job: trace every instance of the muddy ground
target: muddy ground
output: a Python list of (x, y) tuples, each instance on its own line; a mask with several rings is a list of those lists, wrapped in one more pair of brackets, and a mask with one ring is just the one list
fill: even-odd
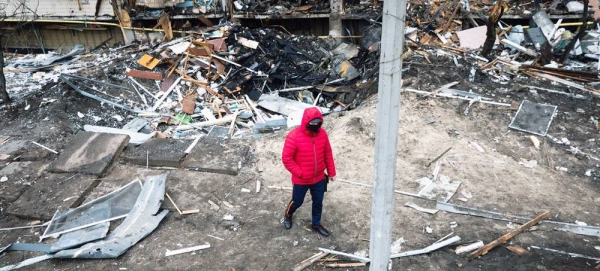
[[(244, 139), (252, 148), (251, 157), (238, 176), (195, 172), (179, 169), (170, 171), (166, 189), (182, 209), (200, 209), (201, 213), (184, 216), (179, 215), (167, 200), (162, 206), (171, 211), (154, 232), (119, 258), (106, 260), (51, 260), (30, 266), (27, 270), (117, 270), (124, 268), (131, 270), (287, 270), (317, 252), (318, 246), (352, 253), (368, 249), (371, 193), (370, 189), (341, 182), (331, 184), (326, 196), (323, 223), (334, 234), (329, 238), (323, 238), (310, 231), (310, 200), (297, 212), (292, 230), (285, 230), (280, 223), (283, 209), (289, 200), (290, 190), (268, 189), (268, 186), (291, 187), (288, 174), (279, 161), (286, 130), (254, 140)], [(515, 111), (474, 104), (465, 117), (464, 111), (468, 103), (446, 98), (421, 98), (411, 93), (403, 93), (398, 148), (397, 189), (414, 193), (419, 191), (413, 180), (431, 175), (434, 166), (426, 167), (427, 163), (448, 148), (453, 147), (441, 161), (441, 174), (463, 183), (450, 203), (510, 214), (533, 217), (547, 210), (551, 211), (553, 220), (568, 222), (582, 221), (593, 226), (600, 226), (600, 184), (597, 180), (598, 163), (588, 158), (571, 154), (568, 146), (554, 143), (550, 138), (537, 137), (542, 143), (539, 150), (532, 145), (528, 134), (512, 130), (507, 127)], [(582, 151), (594, 155), (599, 140), (596, 126), (590, 119), (599, 116), (598, 100), (585, 93), (586, 99), (574, 99), (564, 95), (530, 91), (522, 85), (532, 85), (569, 92), (565, 87), (520, 76), (513, 76), (508, 84), (494, 83), (486, 73), (477, 72), (474, 82), (469, 81), (470, 60), (461, 58), (457, 68), (451, 58), (430, 56), (432, 65), (414, 55), (406, 61), (413, 63), (403, 75), (406, 87), (429, 90), (454, 81), (461, 81), (455, 88), (479, 93), (504, 103), (520, 102), (524, 99), (558, 105), (558, 114), (548, 132), (552, 137), (565, 138)], [(36, 141), (60, 152), (67, 147), (74, 134), (86, 124), (120, 127), (129, 121), (127, 112), (116, 110), (79, 95), (62, 83), (52, 83), (0, 108), (0, 135), (10, 135), (12, 140)], [(481, 240), (488, 243), (511, 230), (505, 222), (442, 212), (432, 215), (404, 207), (404, 203), (411, 202), (433, 209), (436, 203), (396, 194), (393, 239), (404, 238), (403, 252), (426, 247), (452, 231), (466, 243)], [(592, 270), (598, 262), (532, 249), (530, 256), (518, 256), (503, 247), (495, 248), (486, 255), (471, 262), (453, 252), (456, 244), (428, 254), (393, 260), (393, 270)], [(376, 112), (376, 97), (370, 97), (355, 110), (325, 117), (325, 126), (332, 142), (340, 179), (368, 184), (372, 183)], [(600, 238), (541, 229), (520, 234), (509, 242), (527, 248), (534, 246), (549, 248), (600, 258)], [(91, 200), (135, 179), (163, 171), (124, 164), (117, 161), (85, 201)], [(0, 247), (15, 242), (36, 242), (43, 229), (0, 231)], [(14, 152), (16, 159), (51, 163), (57, 156), (30, 144)], [(25, 225), (32, 220), (6, 214), (12, 202), (0, 202), (0, 228)], [(31, 252), (8, 252), (0, 256), (0, 267), (39, 255)], [(165, 251), (208, 243), (211, 249), (165, 258)], [(533, 169), (518, 164), (522, 159), (539, 161)], [(90, 117), (78, 118), (78, 112), (103, 118), (96, 124)], [(473, 195), (466, 203), (457, 199), (467, 191)], [(262, 180), (262, 189), (258, 194), (254, 190), (256, 180)], [(233, 223), (222, 220), (225, 214), (235, 215)], [(58, 99), (52, 103), (40, 105), (42, 98)], [(219, 211), (211, 210), (208, 199), (218, 204)], [(307, 270), (323, 270), (316, 263)], [(431, 234), (423, 232), (426, 225), (434, 230)], [(35, 185), (35, 176), (31, 173), (28, 181)], [(124, 121), (115, 120), (114, 115), (124, 116)], [(450, 222), (456, 222), (459, 226), (451, 230)], [(473, 142), (481, 146), (485, 152), (478, 151)], [(566, 167), (568, 172), (560, 171), (555, 167)], [(250, 193), (241, 192), (242, 188), (251, 189)], [(23, 172), (33, 172), (32, 168), (24, 168)], [(223, 201), (235, 206), (229, 209)], [(592, 176), (584, 176), (591, 168)], [(31, 198), (32, 206), (39, 199)]]

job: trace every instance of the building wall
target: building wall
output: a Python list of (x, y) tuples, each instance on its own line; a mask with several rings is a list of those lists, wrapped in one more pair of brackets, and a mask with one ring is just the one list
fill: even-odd
[[(23, 1), (27, 7), (35, 12), (38, 16), (43, 17), (93, 17), (95, 13), (97, 0), (79, 0), (81, 3), (81, 10), (79, 9), (78, 0), (3, 0), (8, 3), (4, 9), (7, 16), (14, 14), (20, 14), (22, 13), (26, 16), (34, 16), (33, 12), (29, 10), (20, 8)], [(103, 0), (98, 15), (101, 16), (115, 16), (109, 0)], [(2, 9), (2, 4), (0, 4), (0, 9)], [(17, 18), (22, 17), (18, 15)]]
[(169, 2), (173, 2), (175, 1), (163, 0), (136, 0), (136, 5), (149, 7), (150, 8), (164, 8)]
[(9, 49), (27, 49), (29, 48), (38, 49), (42, 46), (38, 39), (39, 36), (45, 49), (55, 50), (61, 48), (69, 51), (71, 47), (77, 44), (83, 44), (88, 49), (92, 49), (101, 44), (112, 36), (112, 39), (106, 43), (112, 45), (123, 43), (123, 36), (120, 28), (108, 26), (93, 30), (84, 28), (76, 25), (71, 25), (72, 29), (52, 29), (57, 26), (54, 24), (45, 24), (37, 23), (34, 31), (30, 24), (23, 27), (20, 30), (13, 32), (10, 39), (5, 39), (4, 44), (2, 44), (3, 48)]

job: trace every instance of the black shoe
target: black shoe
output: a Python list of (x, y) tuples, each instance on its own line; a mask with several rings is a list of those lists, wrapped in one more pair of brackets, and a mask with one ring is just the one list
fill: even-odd
[(323, 236), (327, 237), (330, 236), (330, 232), (325, 228), (322, 225), (318, 224), (320, 225), (312, 226), (312, 229), (317, 232)]
[(292, 216), (284, 216), (284, 220), (283, 223), (285, 228), (287, 229), (291, 229), (293, 224), (292, 221)]

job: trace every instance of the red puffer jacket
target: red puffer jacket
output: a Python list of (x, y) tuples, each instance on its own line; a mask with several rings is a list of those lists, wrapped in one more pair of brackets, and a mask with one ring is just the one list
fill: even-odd
[(328, 174), (331, 178), (336, 176), (336, 171), (331, 147), (328, 136), (324, 129), (320, 128), (317, 133), (313, 133), (307, 129), (308, 123), (315, 118), (324, 119), (318, 108), (307, 108), (304, 112), (301, 125), (289, 133), (286, 138), (282, 155), (282, 161), (287, 169), (292, 175), (292, 183), (300, 185), (307, 185), (314, 184), (320, 181), (324, 178), (324, 170), (327, 169)]

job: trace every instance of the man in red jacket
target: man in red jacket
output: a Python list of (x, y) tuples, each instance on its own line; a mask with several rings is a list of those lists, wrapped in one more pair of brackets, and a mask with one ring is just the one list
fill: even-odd
[(323, 117), (318, 108), (309, 108), (304, 111), (301, 125), (289, 133), (286, 138), (282, 155), (282, 161), (286, 168), (292, 174), (293, 192), (292, 199), (286, 208), (284, 220), (284, 227), (289, 230), (292, 226), (292, 217), (294, 213), (303, 203), (306, 194), (310, 189), (312, 200), (312, 229), (324, 236), (329, 236), (330, 232), (321, 225), (322, 204), (326, 187), (326, 176), (324, 172), (326, 169), (329, 176), (329, 180), (334, 181), (336, 173), (332, 150), (327, 133), (321, 128), (323, 121)]

